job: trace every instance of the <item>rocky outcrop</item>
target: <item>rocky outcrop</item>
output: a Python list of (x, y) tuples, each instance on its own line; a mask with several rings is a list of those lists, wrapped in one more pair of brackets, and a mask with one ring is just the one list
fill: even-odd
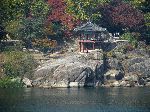
[(149, 80), (148, 80), (150, 77), (150, 58), (139, 57), (137, 58), (130, 59), (126, 61), (126, 67), (127, 65), (126, 70), (127, 74), (130, 74), (128, 73), (133, 74), (129, 76), (131, 77), (137, 77), (136, 79), (136, 83), (137, 81), (139, 85), (147, 85), (148, 82), (149, 84)]
[(34, 76), (32, 84), (33, 86), (44, 87), (48, 87), (46, 88), (53, 87), (78, 87), (89, 86), (93, 86), (95, 85), (96, 77), (95, 70), (98, 64), (100, 64), (99, 61), (95, 60), (87, 60), (84, 56), (76, 54), (73, 54), (59, 59), (47, 61), (47, 62), (38, 68), (37, 69)]
[(127, 87), (142, 86), (149, 86), (150, 82), (150, 58), (144, 57), (133, 57), (129, 59), (125, 59), (122, 61), (118, 60), (117, 58), (113, 58), (109, 59), (109, 69), (104, 75), (105, 81), (103, 86), (123, 87)]
[(52, 87), (77, 87), (94, 86), (115, 87), (124, 87), (145, 86), (150, 86), (150, 58), (146, 55), (138, 55), (142, 53), (136, 54), (123, 54), (122, 52), (118, 51), (114, 51), (115, 55), (106, 59), (104, 62), (103, 57), (102, 51), (97, 51), (97, 50), (90, 53), (81, 54), (79, 53), (74, 53), (72, 52), (63, 57), (56, 59), (49, 60), (42, 65), (37, 68), (34, 74), (32, 81), (32, 86), (37, 87), (51, 88)]

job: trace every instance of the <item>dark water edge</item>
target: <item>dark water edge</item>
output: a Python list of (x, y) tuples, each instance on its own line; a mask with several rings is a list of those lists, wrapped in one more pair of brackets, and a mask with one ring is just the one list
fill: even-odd
[(150, 112), (150, 88), (146, 87), (141, 87), (143, 88), (72, 88), (68, 89), (68, 88), (46, 89), (33, 88), (15, 89), (0, 89), (0, 112)]

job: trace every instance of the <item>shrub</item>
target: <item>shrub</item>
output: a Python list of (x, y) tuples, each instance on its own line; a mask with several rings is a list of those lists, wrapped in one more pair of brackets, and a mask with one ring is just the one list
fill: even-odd
[(22, 50), (24, 42), (23, 44), (23, 41), (19, 41), (17, 42), (6, 42), (2, 44), (2, 46), (1, 50), (6, 52), (7, 51), (18, 51)]
[(126, 52), (130, 51), (134, 50), (133, 46), (129, 45), (126, 45), (126, 47), (125, 45), (123, 49), (124, 53), (128, 53)]
[(15, 80), (14, 81), (12, 77), (5, 76), (7, 77), (5, 77), (1, 79), (0, 80), (0, 88), (20, 88), (24, 86), (24, 85), (21, 81)]
[(116, 58), (115, 52), (113, 51), (111, 51), (107, 53), (107, 57), (111, 57)]
[(131, 47), (135, 47), (133, 48), (137, 47), (138, 44), (137, 37), (134, 37), (136, 36), (131, 33), (125, 33), (121, 36), (121, 39), (129, 40), (127, 41), (133, 46)]
[(26, 76), (31, 78), (32, 76), (33, 71), (37, 66), (37, 64), (33, 58), (29, 53), (20, 51), (8, 51), (3, 54), (5, 54), (4, 65), (4, 71), (7, 76), (15, 77), (18, 76), (22, 77)]

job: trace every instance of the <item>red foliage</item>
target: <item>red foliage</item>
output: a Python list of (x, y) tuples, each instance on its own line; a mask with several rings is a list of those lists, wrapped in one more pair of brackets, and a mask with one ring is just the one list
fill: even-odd
[(122, 2), (121, 0), (113, 0), (115, 1), (108, 3), (110, 4), (105, 4), (102, 8), (101, 6), (101, 11), (103, 16), (103, 20), (108, 23), (109, 23), (109, 25), (113, 27), (114, 26), (118, 26), (122, 28), (128, 28), (133, 30), (134, 29), (138, 30), (140, 26), (141, 27), (144, 21), (144, 18), (142, 13), (138, 10), (131, 6), (130, 4)]
[(64, 0), (48, 0), (48, 4), (52, 7), (52, 11), (48, 18), (49, 21), (52, 22), (58, 21), (61, 22), (61, 23), (64, 27), (65, 25), (67, 29), (68, 27), (68, 30), (72, 30), (74, 28), (75, 24), (75, 22), (73, 16), (70, 15), (65, 12), (66, 8), (66, 5)]

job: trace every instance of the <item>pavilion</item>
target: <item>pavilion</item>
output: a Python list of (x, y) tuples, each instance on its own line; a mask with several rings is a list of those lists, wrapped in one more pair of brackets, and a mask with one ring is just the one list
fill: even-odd
[(83, 26), (78, 26), (78, 27), (74, 29), (74, 31), (78, 36), (78, 40), (80, 48), (80, 52), (85, 52), (85, 49), (87, 53), (88, 51), (89, 50), (95, 50), (95, 49), (98, 45), (98, 47), (102, 46), (100, 44), (106, 40), (108, 40), (109, 36), (109, 34), (107, 30), (106, 29), (106, 28), (99, 27), (98, 25), (94, 24), (92, 22), (88, 22), (82, 25)]

